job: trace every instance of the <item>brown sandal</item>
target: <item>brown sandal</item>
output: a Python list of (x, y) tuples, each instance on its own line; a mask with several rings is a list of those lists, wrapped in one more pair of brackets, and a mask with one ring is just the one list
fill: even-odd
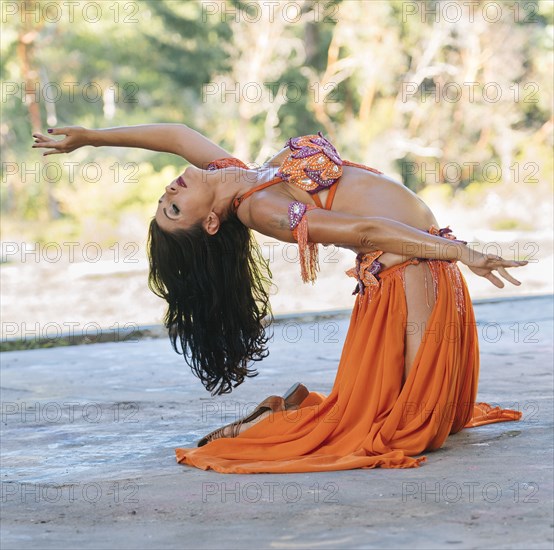
[(196, 446), (200, 447), (205, 445), (209, 442), (221, 438), (233, 438), (238, 435), (243, 424), (251, 422), (267, 411), (271, 411), (273, 413), (285, 410), (296, 409), (309, 393), (306, 387), (300, 383), (296, 383), (285, 393), (283, 397), (275, 396), (271, 396), (262, 401), (254, 410), (251, 414), (244, 418), (215, 430), (202, 438)]
[(260, 403), (251, 414), (242, 419), (222, 427), (210, 433), (201, 439), (196, 446), (200, 447), (203, 446), (209, 442), (221, 438), (233, 438), (238, 435), (243, 424), (251, 422), (267, 411), (276, 412), (285, 409), (285, 401), (282, 397), (276, 396), (270, 396)]
[(283, 396), (283, 398), (285, 401), (285, 410), (296, 410), (308, 395), (310, 391), (302, 384), (298, 382), (293, 385)]

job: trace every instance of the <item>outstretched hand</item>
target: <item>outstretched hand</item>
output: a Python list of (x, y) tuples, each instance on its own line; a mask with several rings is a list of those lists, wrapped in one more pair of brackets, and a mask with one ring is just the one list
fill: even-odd
[[(41, 148), (50, 149), (43, 153), (43, 156), (54, 154), (67, 153), (71, 152), (85, 145), (90, 145), (87, 135), (88, 131), (84, 128), (79, 126), (73, 126), (62, 128), (54, 128), (47, 137), (40, 133), (34, 133), (33, 136), (35, 143), (31, 148)], [(57, 141), (50, 136), (62, 135), (67, 136), (63, 139)]]
[(491, 254), (483, 254), (472, 249), (469, 254), (469, 258), (462, 262), (467, 265), (472, 272), (487, 279), (498, 288), (504, 288), (504, 282), (497, 276), (492, 273), (496, 270), (500, 276), (514, 285), (518, 286), (522, 283), (509, 274), (506, 268), (511, 267), (518, 267), (527, 265), (528, 261), (512, 261), (503, 259), (502, 257)]

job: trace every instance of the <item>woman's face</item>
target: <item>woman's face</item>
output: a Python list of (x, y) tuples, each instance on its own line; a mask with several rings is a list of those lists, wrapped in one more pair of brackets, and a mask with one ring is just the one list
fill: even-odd
[(156, 221), (163, 231), (171, 232), (180, 229), (186, 229), (198, 222), (206, 219), (212, 210), (214, 194), (213, 189), (207, 182), (211, 173), (189, 165), (182, 174), (165, 187), (165, 192), (160, 198), (155, 216)]

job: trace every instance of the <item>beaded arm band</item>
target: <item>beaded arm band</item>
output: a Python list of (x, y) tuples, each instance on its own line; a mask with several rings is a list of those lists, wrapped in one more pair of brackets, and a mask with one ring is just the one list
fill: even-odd
[(317, 243), (312, 243), (308, 242), (308, 223), (305, 214), (310, 210), (317, 208), (316, 206), (309, 205), (296, 201), (290, 203), (288, 210), (290, 228), (296, 241), (298, 242), (302, 278), (303, 282), (315, 282), (319, 268), (318, 247)]

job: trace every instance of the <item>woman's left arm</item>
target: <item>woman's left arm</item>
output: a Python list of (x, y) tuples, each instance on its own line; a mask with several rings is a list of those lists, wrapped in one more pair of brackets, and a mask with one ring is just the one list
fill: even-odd
[[(506, 260), (498, 256), (483, 254), (469, 247), (461, 241), (447, 239), (390, 219), (379, 217), (365, 217), (330, 211), (318, 208), (305, 213), (308, 219), (308, 238), (310, 242), (334, 245), (352, 249), (357, 252), (364, 252), (380, 251), (393, 253), (407, 258), (411, 257), (442, 260), (459, 260), (470, 268), (476, 274), (486, 278), (497, 287), (502, 288), (505, 284), (491, 272), (495, 269), (503, 278), (516, 285), (521, 284), (507, 272), (505, 268), (524, 266), (528, 262)], [(264, 234), (286, 242), (294, 242), (289, 226), (287, 208), (290, 201), (273, 197), (271, 200), (257, 201), (252, 213), (246, 213), (249, 219), (247, 225)]]
[[(180, 156), (192, 164), (200, 168), (204, 168), (215, 159), (233, 157), (228, 152), (198, 132), (183, 124), (168, 124), (162, 123), (100, 129), (88, 129), (77, 126), (52, 129), (49, 136), (37, 133), (32, 135), (36, 141), (33, 147), (49, 149), (43, 155), (67, 153), (83, 146), (107, 146), (139, 148), (162, 152), (172, 153)], [(54, 140), (50, 136), (64, 135), (64, 140)]]

